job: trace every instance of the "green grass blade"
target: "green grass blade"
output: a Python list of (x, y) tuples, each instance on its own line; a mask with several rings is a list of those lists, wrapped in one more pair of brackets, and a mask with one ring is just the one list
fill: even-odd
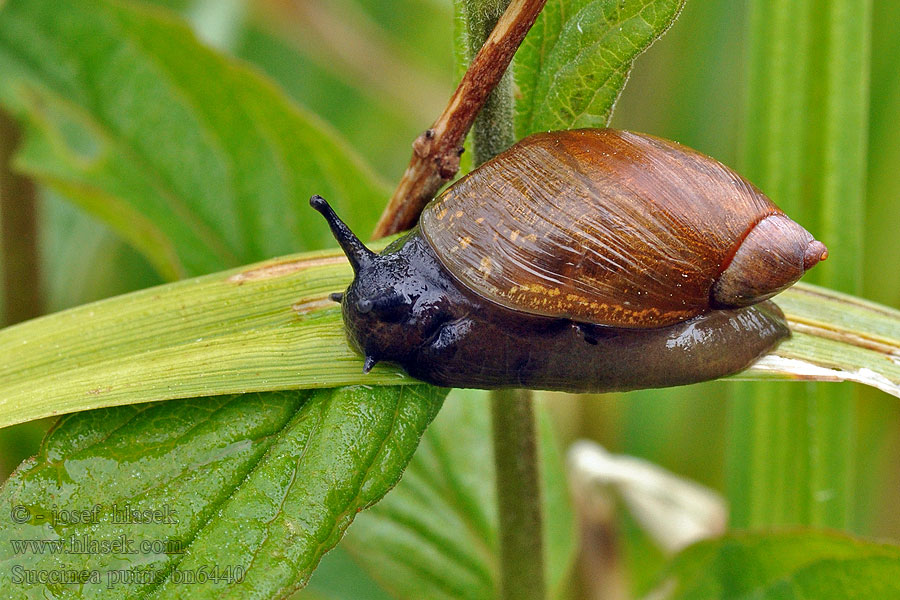
[[(397, 385), (415, 381), (394, 368), (380, 364), (369, 375), (362, 374), (362, 361), (346, 341), (339, 307), (327, 295), (345, 289), (352, 273), (345, 259), (334, 251), (288, 256), (237, 269), (168, 284), (101, 301), (29, 321), (0, 331), (0, 356), (12, 357), (0, 366), (0, 426), (87, 409), (160, 400), (234, 393), (360, 384)], [(778, 355), (827, 369), (827, 379), (858, 377), (862, 367), (895, 386), (900, 386), (900, 312), (810, 286), (797, 286), (778, 297), (791, 320), (798, 324), (798, 335), (779, 346)], [(747, 371), (743, 376), (795, 378), (796, 364)]]
[(78, 410), (164, 399), (295, 388), (330, 387), (351, 383), (394, 384), (411, 381), (389, 368), (380, 366), (364, 378), (360, 361), (345, 340), (339, 306), (327, 298), (329, 293), (345, 289), (351, 275), (348, 263), (336, 252), (321, 252), (266, 261), (249, 267), (178, 282), (80, 306), (0, 331), (0, 354), (9, 358), (0, 367), (0, 385), (9, 394), (0, 399), (0, 422), (4, 425)]
[[(744, 173), (830, 248), (830, 259), (810, 274), (810, 280), (851, 294), (861, 291), (864, 190), (868, 104), (869, 40), (871, 2), (809, 0), (788, 3), (760, 0), (751, 3), (750, 43), (750, 89)], [(853, 389), (847, 386), (809, 386), (805, 388), (748, 389), (735, 405), (732, 493), (736, 526), (788, 523), (847, 527), (853, 508), (856, 405)], [(865, 366), (848, 359), (847, 370), (873, 383)], [(823, 356), (833, 350), (822, 344)]]
[(773, 353), (736, 378), (765, 378), (768, 372), (780, 379), (790, 372), (795, 380), (826, 381), (851, 381), (868, 385), (900, 398), (900, 311), (827, 289), (805, 284), (799, 284), (778, 296), (776, 301), (785, 313), (792, 330), (792, 338), (785, 342)]

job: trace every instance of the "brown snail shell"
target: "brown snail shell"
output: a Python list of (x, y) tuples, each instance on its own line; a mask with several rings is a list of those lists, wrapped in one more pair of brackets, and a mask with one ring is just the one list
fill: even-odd
[(628, 328), (658, 327), (682, 321), (710, 310), (756, 304), (789, 286), (827, 254), (824, 246), (788, 217), (752, 184), (718, 161), (674, 142), (647, 135), (609, 129), (589, 129), (536, 134), (525, 139), (465, 177), (425, 208), (420, 221), (422, 232), (445, 268), (471, 291), (508, 308), (533, 314)]

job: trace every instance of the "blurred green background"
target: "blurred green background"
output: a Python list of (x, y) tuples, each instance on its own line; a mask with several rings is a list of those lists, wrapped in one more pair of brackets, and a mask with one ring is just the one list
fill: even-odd
[[(168, 0), (157, 2), (182, 14), (206, 42), (249, 62), (278, 82), (294, 100), (310, 109), (336, 130), (389, 182), (397, 182), (409, 158), (411, 140), (437, 116), (454, 87), (452, 0), (210, 0), (188, 1)], [(745, 130), (747, 5), (739, 0), (688, 0), (682, 16), (665, 36), (639, 59), (613, 116), (613, 125), (675, 139), (737, 167)], [(729, 383), (713, 383), (681, 389), (603, 397), (546, 396), (564, 443), (583, 436), (597, 440), (613, 451), (638, 455), (721, 491), (725, 486)], [(900, 309), (900, 268), (900, 246), (896, 242), (900, 213), (900, 79), (895, 61), (900, 52), (900, 1), (874, 2), (872, 50), (864, 285), (864, 296)], [(34, 316), (162, 282), (146, 261), (99, 222), (46, 190), (38, 189), (37, 236), (39, 255), (39, 301), (30, 305)], [(900, 409), (895, 399), (870, 390), (859, 390), (857, 495), (853, 529), (861, 534), (900, 542), (900, 515), (895, 509), (900, 480)], [(34, 451), (50, 422), (38, 422), (0, 430), (0, 469), (4, 477)], [(340, 571), (343, 558), (338, 552), (322, 569)], [(15, 284), (3, 294), (6, 308), (15, 303)], [(8, 145), (10, 127), (0, 131)]]

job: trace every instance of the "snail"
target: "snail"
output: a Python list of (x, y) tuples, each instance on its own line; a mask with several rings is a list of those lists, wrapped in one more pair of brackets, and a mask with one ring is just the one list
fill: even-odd
[(326, 219), (356, 274), (346, 292), (331, 295), (340, 304), (349, 341), (365, 358), (365, 373), (381, 360), (398, 364), (414, 377), (440, 386), (486, 388), (519, 387), (576, 392), (595, 392), (678, 385), (716, 378), (743, 370), (790, 334), (779, 308), (766, 300), (794, 283), (827, 254), (826, 246), (789, 218), (756, 187), (714, 159), (676, 143), (648, 135), (610, 129), (587, 129), (532, 134), (456, 182), (424, 208), (417, 226), (376, 255), (359, 240), (319, 195), (309, 201)]

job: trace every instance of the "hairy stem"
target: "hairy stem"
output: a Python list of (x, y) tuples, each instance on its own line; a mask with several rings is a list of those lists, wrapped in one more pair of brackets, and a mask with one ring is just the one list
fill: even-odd
[[(545, 597), (543, 541), (539, 467), (533, 396), (529, 390), (498, 390), (491, 393), (494, 455), (496, 477), (500, 551), (499, 556), (499, 598), (506, 600), (539, 600)], [(506, 149), (515, 141), (513, 88), (511, 73), (507, 71), (490, 94), (475, 120), (473, 128), (474, 164), (479, 165)], [(506, 8), (507, 0), (463, 0), (462, 4), (467, 30), (469, 55), (474, 57), (491, 30), (495, 30), (494, 24)]]
[(538, 600), (545, 597), (543, 538), (537, 442), (532, 394), (527, 390), (497, 390), (492, 393), (492, 421), (500, 538), (500, 588), (498, 597), (504, 600)]
[[(506, 69), (476, 117), (472, 128), (474, 157), (474, 165), (479, 165), (506, 149), (515, 142), (513, 82), (511, 69)], [(473, 61), (485, 40), (506, 8), (509, 0), (463, 0), (465, 10), (469, 60)]]

